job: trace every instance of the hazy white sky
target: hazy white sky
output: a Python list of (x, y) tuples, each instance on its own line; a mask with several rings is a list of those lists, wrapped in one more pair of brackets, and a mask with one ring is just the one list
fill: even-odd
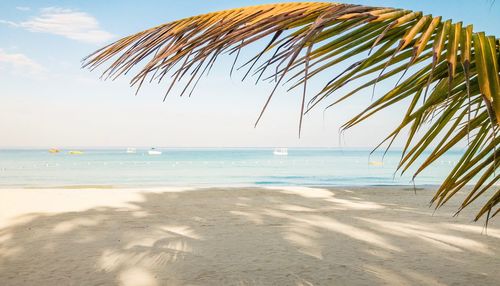
[[(320, 109), (305, 118), (302, 139), (297, 138), (300, 102), (299, 91), (288, 93), (281, 89), (273, 100), (260, 125), (254, 130), (253, 125), (272, 86), (265, 84), (254, 85), (251, 80), (241, 84), (241, 73), (229, 79), (227, 64), (233, 59), (228, 58), (218, 64), (211, 75), (203, 80), (192, 98), (177, 98), (174, 91), (164, 104), (162, 98), (168, 82), (146, 86), (134, 97), (135, 89), (129, 87), (127, 78), (111, 81), (100, 81), (98, 73), (80, 69), (80, 60), (95, 49), (117, 38), (178, 18), (210, 11), (273, 1), (145, 1), (139, 6), (133, 1), (1, 1), (0, 9), (0, 147), (130, 146), (183, 147), (225, 147), (270, 146), (330, 147), (339, 146), (339, 125), (371, 102), (369, 92), (361, 93), (358, 98), (324, 113)], [(500, 35), (499, 3), (491, 7), (489, 1), (457, 1), (363, 1), (344, 1), (346, 2), (372, 5), (401, 7), (419, 10), (475, 24), (476, 30), (484, 30), (492, 34)], [(401, 116), (401, 110), (395, 108), (347, 132), (341, 146), (360, 147), (375, 146), (391, 129)]]

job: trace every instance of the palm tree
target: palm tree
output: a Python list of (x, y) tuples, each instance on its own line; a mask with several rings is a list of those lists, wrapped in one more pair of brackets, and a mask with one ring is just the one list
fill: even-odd
[[(461, 142), (467, 142), (462, 156), (437, 191), (431, 202), (440, 207), (468, 184), (474, 184), (456, 214), (481, 196), (487, 196), (485, 205), (478, 211), (475, 221), (486, 214), (486, 222), (499, 213), (500, 191), (497, 184), (500, 152), (496, 147), (500, 141), (497, 135), (500, 119), (500, 82), (499, 78), (500, 40), (481, 32), (474, 32), (472, 26), (408, 10), (333, 3), (318, 3), (306, 2), (262, 5), (215, 12), (183, 19), (158, 26), (121, 39), (95, 52), (84, 59), (83, 67), (94, 68), (108, 61), (113, 61), (103, 74), (105, 78), (115, 78), (126, 73), (142, 61), (144, 67), (132, 78), (131, 83), (139, 88), (145, 80), (162, 80), (168, 73), (172, 78), (166, 95), (180, 79), (185, 78), (186, 82), (182, 94), (191, 94), (203, 74), (208, 72), (221, 54), (231, 54), (235, 59), (230, 71), (234, 70), (241, 49), (259, 41), (266, 41), (265, 48), (241, 66), (248, 69), (244, 77), (253, 74), (258, 80), (274, 81), (274, 87), (257, 120), (257, 125), (278, 86), (286, 83), (290, 89), (301, 88), (302, 96), (299, 137), (303, 116), (325, 101), (330, 107), (351, 97), (363, 89), (371, 88), (374, 96), (377, 82), (392, 81), (396, 84), (389, 92), (375, 98), (369, 106), (341, 127), (347, 129), (365, 120), (374, 114), (406, 99), (408, 103), (402, 120), (377, 148), (386, 143), (388, 149), (396, 137), (405, 131), (406, 142), (398, 168), (403, 173), (421, 156), (425, 159), (415, 172), (414, 177), (445, 153)], [(327, 74), (328, 68), (347, 63), (348, 67), (330, 79), (319, 92), (307, 97), (306, 88), (309, 80), (321, 74)], [(432, 146), (434, 150), (428, 154), (422, 151)], [(338, 93), (343, 86), (348, 92)]]

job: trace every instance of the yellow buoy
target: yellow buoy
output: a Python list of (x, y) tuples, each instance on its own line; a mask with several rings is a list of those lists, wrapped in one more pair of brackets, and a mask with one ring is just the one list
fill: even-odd
[(48, 150), (50, 154), (51, 153), (59, 153), (60, 151), (61, 150), (54, 148), (52, 148)]
[(80, 155), (84, 153), (81, 151), (69, 151), (69, 154), (74, 155)]
[(379, 161), (370, 161), (369, 164), (371, 166), (382, 166), (384, 165), (383, 162)]

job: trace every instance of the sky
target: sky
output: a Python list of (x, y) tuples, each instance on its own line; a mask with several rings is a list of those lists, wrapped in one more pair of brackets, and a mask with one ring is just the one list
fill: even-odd
[[(302, 147), (373, 147), (388, 134), (401, 117), (401, 109), (397, 107), (381, 114), (341, 135), (339, 131), (340, 125), (372, 102), (369, 95), (365, 93), (324, 113), (321, 109), (305, 117), (301, 139), (297, 138), (301, 93), (279, 90), (257, 128), (254, 123), (272, 87), (266, 83), (255, 86), (252, 80), (241, 82), (242, 72), (230, 78), (228, 68), (232, 58), (223, 59), (209, 76), (202, 80), (192, 98), (175, 96), (175, 92), (163, 102), (163, 95), (169, 83), (146, 85), (135, 97), (135, 88), (129, 88), (129, 78), (120, 78), (114, 81), (101, 81), (99, 73), (81, 69), (81, 60), (96, 49), (119, 38), (172, 20), (212, 11), (256, 4), (291, 1), (198, 1), (192, 0), (170, 1), (134, 1), (0, 1), (0, 148), (99, 147), (264, 147), (275, 146)], [(500, 35), (500, 3), (491, 4), (490, 0), (422, 0), (418, 1), (374, 0), (342, 1), (347, 3), (394, 7), (417, 10), (474, 25), (476, 31), (482, 30), (494, 35)], [(403, 141), (398, 140), (395, 145), (401, 145)]]

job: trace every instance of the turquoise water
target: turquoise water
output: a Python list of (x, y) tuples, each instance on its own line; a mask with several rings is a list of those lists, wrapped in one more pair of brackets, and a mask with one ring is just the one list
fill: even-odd
[[(386, 155), (382, 166), (369, 165), (369, 161), (382, 161), (381, 151), (369, 157), (369, 150), (353, 149), (289, 149), (289, 156), (275, 156), (271, 147), (260, 149), (160, 149), (164, 153), (156, 156), (148, 155), (146, 149), (138, 149), (136, 154), (127, 154), (124, 149), (100, 150), (85, 150), (83, 155), (69, 155), (66, 149), (57, 154), (51, 154), (46, 150), (0, 150), (0, 187), (49, 187), (87, 185), (132, 186), (201, 185), (317, 185), (329, 186), (412, 185), (411, 178), (412, 173), (402, 176), (394, 174), (400, 155), (400, 151), (391, 151)], [(445, 176), (459, 159), (461, 152), (450, 152), (419, 176), (414, 183), (418, 185), (432, 185), (441, 183)]]

